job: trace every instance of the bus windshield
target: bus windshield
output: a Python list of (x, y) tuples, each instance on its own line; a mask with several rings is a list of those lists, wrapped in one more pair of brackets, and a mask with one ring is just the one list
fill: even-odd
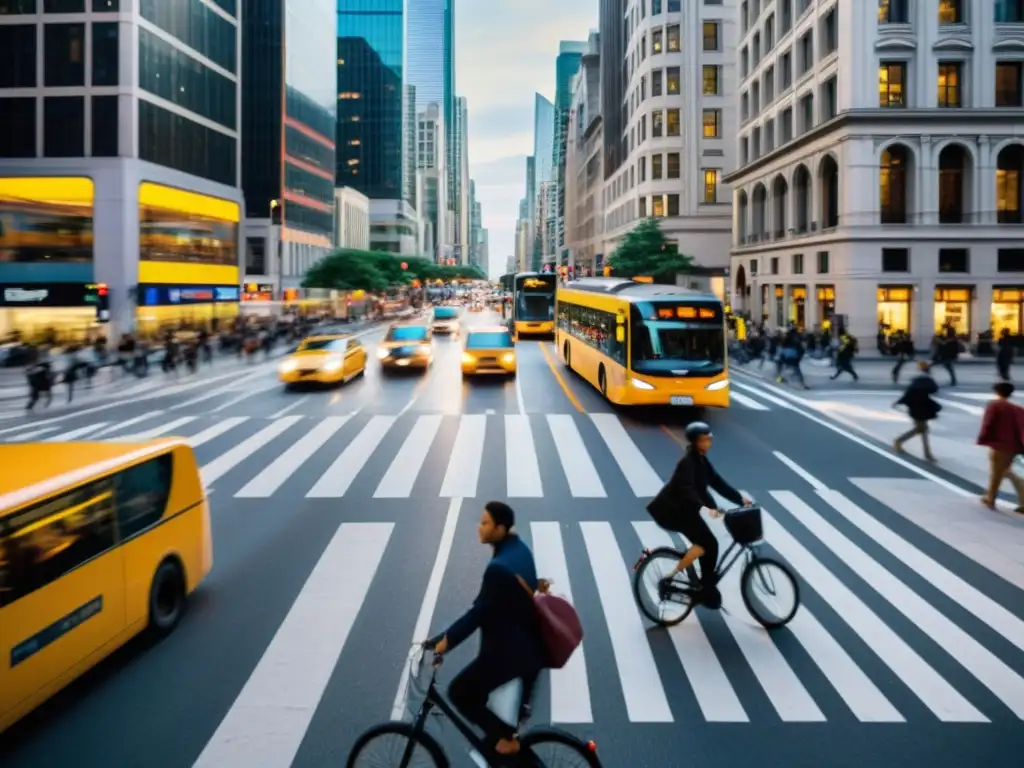
[(632, 368), (637, 372), (655, 375), (714, 375), (721, 372), (725, 356), (725, 340), (723, 328), (719, 325), (708, 325), (688, 323), (647, 321), (633, 324), (631, 355)]
[(516, 304), (516, 319), (526, 321), (550, 321), (554, 319), (554, 304), (557, 281), (556, 276), (552, 274), (517, 277), (515, 282)]

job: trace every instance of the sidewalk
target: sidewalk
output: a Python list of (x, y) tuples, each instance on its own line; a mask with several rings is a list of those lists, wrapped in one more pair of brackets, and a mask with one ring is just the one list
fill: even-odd
[[(829, 381), (834, 372), (829, 361), (805, 358), (800, 367), (807, 383), (812, 389), (840, 389), (847, 390), (860, 388), (902, 391), (917, 372), (916, 361), (907, 361), (901, 370), (899, 384), (893, 385), (891, 375), (895, 360), (888, 358), (859, 358), (854, 359), (854, 368), (862, 381), (856, 383), (848, 374), (843, 374), (837, 381)], [(956, 390), (963, 389), (969, 391), (989, 391), (996, 380), (996, 372), (994, 361), (987, 365), (958, 363), (955, 367), (958, 383)], [(762, 367), (757, 359), (741, 366), (734, 359), (730, 364), (737, 370), (768, 381), (775, 382), (775, 363), (767, 360)], [(941, 388), (947, 389), (949, 382), (948, 374), (942, 366), (932, 369), (932, 375)], [(1024, 381), (1024, 370), (1015, 367), (1011, 374), (1021, 371), (1021, 377)]]

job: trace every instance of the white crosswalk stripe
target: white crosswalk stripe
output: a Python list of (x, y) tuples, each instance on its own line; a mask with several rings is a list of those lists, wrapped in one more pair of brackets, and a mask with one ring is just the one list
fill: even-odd
[(582, 437), (571, 415), (565, 414), (547, 415), (548, 423), (562, 467), (569, 485), (571, 496), (579, 498), (605, 498), (607, 494), (594, 464), (589, 455)]
[(349, 420), (348, 416), (326, 418), (284, 452), (236, 494), (236, 498), (268, 498), (279, 488)]
[(428, 415), (419, 419), (405, 441), (374, 494), (375, 498), (409, 498), (412, 494), (415, 483), (443, 421), (443, 417), (439, 415)]
[(395, 421), (395, 417), (387, 416), (374, 416), (369, 423), (348, 446), (305, 496), (309, 498), (340, 498), (345, 494)]
[(441, 490), (440, 495), (446, 498), (469, 498), (476, 497), (487, 425), (487, 415), (465, 415), (460, 417), (460, 424), (448, 467)]

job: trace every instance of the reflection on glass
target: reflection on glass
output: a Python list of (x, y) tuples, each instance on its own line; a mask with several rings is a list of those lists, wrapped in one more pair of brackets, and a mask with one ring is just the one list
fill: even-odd
[(0, 179), (0, 263), (37, 262), (89, 262), (93, 256), (93, 185), (89, 179), (71, 178), (53, 178), (23, 179)]
[(189, 211), (152, 203), (142, 202), (139, 209), (140, 233), (140, 259), (147, 261), (162, 261), (237, 266), (238, 228), (237, 222)]

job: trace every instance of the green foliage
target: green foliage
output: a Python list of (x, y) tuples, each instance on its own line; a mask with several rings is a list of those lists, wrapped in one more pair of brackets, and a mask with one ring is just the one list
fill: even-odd
[[(380, 291), (393, 287), (410, 284), (413, 280), (427, 281), (465, 279), (486, 279), (486, 275), (478, 267), (438, 265), (426, 258), (416, 257), (403, 258), (384, 252), (341, 249), (322, 259), (309, 269), (303, 281), (303, 287), (343, 290), (357, 290)], [(407, 268), (402, 270), (403, 262)]]
[(690, 271), (693, 261), (690, 256), (679, 253), (677, 247), (666, 239), (660, 228), (658, 219), (649, 218), (640, 222), (632, 231), (627, 234), (607, 262), (617, 277), (626, 277), (647, 276), (664, 279), (673, 278), (675, 274)]

